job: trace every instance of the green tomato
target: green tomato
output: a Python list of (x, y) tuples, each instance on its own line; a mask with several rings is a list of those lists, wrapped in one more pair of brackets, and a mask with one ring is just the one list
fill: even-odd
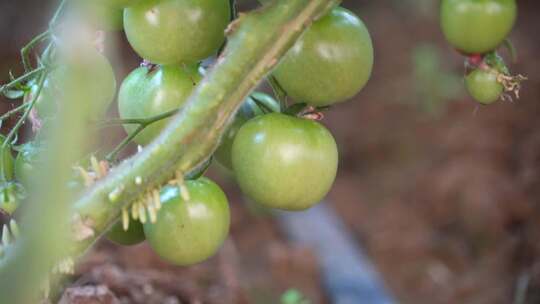
[(134, 50), (142, 57), (151, 62), (161, 64), (190, 63), (197, 62), (208, 57), (218, 50), (225, 38), (224, 32), (230, 20), (230, 13), (229, 0), (151, 0), (144, 1), (126, 9), (124, 13), (124, 26), (127, 37)]
[(2, 182), (0, 185), (0, 210), (7, 214), (12, 215), (18, 208), (20, 204), (26, 197), (26, 193), (21, 185), (17, 183), (13, 182)]
[[(201, 80), (201, 76), (198, 72), (196, 67), (189, 67), (183, 68), (176, 66), (162, 66), (154, 69), (149, 67), (140, 67), (133, 71), (123, 82), (119, 93), (118, 104), (119, 114), (122, 119), (147, 118), (155, 116), (181, 107), (186, 101), (191, 94), (197, 83)], [(146, 145), (156, 138), (169, 121), (169, 119), (164, 119), (150, 125), (135, 137), (134, 141), (142, 145)], [(124, 125), (125, 130), (130, 134), (135, 131), (138, 125)]]
[(107, 234), (107, 238), (112, 241), (116, 243), (121, 245), (128, 246), (139, 244), (145, 240), (145, 236), (143, 226), (140, 221), (131, 220), (127, 231), (123, 229), (122, 221), (120, 221), (114, 224)]
[(504, 88), (502, 84), (497, 81), (497, 76), (496, 72), (477, 69), (466, 76), (465, 81), (466, 86), (467, 90), (472, 97), (477, 101), (482, 104), (490, 104), (498, 100), (503, 92)]
[[(46, 120), (53, 119), (56, 115), (58, 111), (58, 105), (56, 101), (58, 97), (58, 95), (60, 88), (53, 88), (50, 79), (45, 79), (42, 90), (35, 103), (34, 108), (37, 112), (39, 119)], [(35, 82), (30, 86), (30, 91), (25, 97), (25, 102), (30, 102), (37, 92), (38, 90), (38, 86)]]
[(103, 5), (109, 5), (110, 7), (121, 8), (126, 8), (134, 5), (142, 1), (140, 0), (95, 0), (98, 2), (102, 4)]
[[(219, 146), (214, 155), (217, 161), (227, 169), (232, 170), (232, 161), (231, 152), (234, 139), (238, 131), (246, 122), (254, 117), (262, 115), (266, 113), (266, 111), (273, 112), (280, 112), (280, 104), (271, 96), (261, 92), (255, 92), (249, 97), (248, 97), (237, 113), (233, 122), (226, 131)], [(255, 99), (262, 105), (260, 107), (254, 99)], [(261, 109), (262, 106), (265, 109)]]
[(150, 245), (157, 254), (164, 259), (176, 265), (191, 265), (204, 261), (216, 253), (228, 235), (230, 220), (229, 208), (227, 199), (220, 187), (210, 180), (205, 178), (187, 181), (186, 186), (189, 193), (189, 200), (185, 201), (180, 194), (179, 188), (175, 186), (167, 186), (162, 189), (160, 197), (162, 202), (162, 208), (157, 212), (157, 222), (144, 224), (144, 231)]
[(256, 202), (267, 207), (289, 210), (304, 210), (321, 201), (330, 189), (336, 176), (338, 164), (338, 152), (336, 143), (330, 132), (324, 126), (314, 121), (276, 113), (255, 117), (244, 125), (237, 134), (232, 147), (232, 161), (238, 184), (244, 193)]
[(91, 27), (99, 30), (112, 31), (121, 30), (123, 27), (123, 7), (112, 5), (115, 3), (110, 3), (106, 0), (76, 0), (69, 2), (70, 7), (75, 14), (86, 22)]
[[(45, 81), (35, 105), (39, 119), (50, 119), (55, 117), (58, 111), (58, 101), (67, 95), (66, 88), (77, 89), (77, 96), (85, 96), (80, 100), (87, 100), (91, 98), (92, 102), (83, 104), (85, 108), (85, 119), (93, 121), (103, 119), (108, 109), (116, 94), (116, 78), (112, 67), (106, 57), (92, 47), (89, 47), (70, 57), (51, 73)], [(38, 89), (37, 84), (33, 84), (30, 93), (25, 96), (26, 101), (33, 99)]]
[(0, 150), (0, 154), (4, 154), (0, 156), (3, 160), (3, 167), (5, 175), (6, 180), (10, 180), (13, 178), (14, 174), (14, 161), (13, 156), (9, 147), (8, 146), (5, 150), (1, 149), (1, 146), (4, 144), (6, 137), (2, 135), (0, 135)]
[(14, 171), (16, 179), (21, 183), (26, 186), (31, 185), (32, 179), (36, 174), (36, 168), (39, 160), (39, 156), (43, 149), (36, 142), (30, 142), (23, 145), (20, 150), (16, 158), (15, 163)]
[(515, 22), (517, 14), (517, 6), (515, 0), (443, 0), (441, 3), (441, 24), (442, 30), (446, 38), (454, 47), (463, 52), (471, 54), (484, 54), (498, 47), (504, 40), (510, 32)]
[(338, 7), (333, 9), (330, 13), (314, 23), (286, 55), (274, 72), (275, 77), (287, 93), (298, 102), (304, 102), (316, 106), (325, 106), (344, 101), (356, 95), (366, 84), (370, 77), (374, 58), (372, 42), (367, 28), (359, 18), (351, 12), (343, 8)]

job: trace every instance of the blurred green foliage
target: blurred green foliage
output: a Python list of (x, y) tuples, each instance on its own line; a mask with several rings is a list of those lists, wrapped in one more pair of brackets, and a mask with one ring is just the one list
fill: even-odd
[(443, 57), (439, 48), (431, 44), (421, 44), (414, 49), (412, 53), (413, 75), (415, 94), (421, 109), (431, 114), (437, 114), (441, 112), (449, 101), (461, 98), (464, 94), (462, 81), (462, 77), (450, 71), (443, 61)]
[(289, 289), (282, 295), (281, 300), (281, 304), (310, 304), (311, 302), (307, 299), (304, 296), (299, 290), (295, 289)]

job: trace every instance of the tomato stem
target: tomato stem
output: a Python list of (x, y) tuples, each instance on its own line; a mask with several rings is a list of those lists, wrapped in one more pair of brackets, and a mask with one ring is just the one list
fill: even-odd
[(287, 100), (287, 93), (279, 83), (275, 77), (276, 76), (270, 75), (267, 79), (271, 87), (276, 98), (280, 104), (281, 111), (282, 110), (288, 107)]

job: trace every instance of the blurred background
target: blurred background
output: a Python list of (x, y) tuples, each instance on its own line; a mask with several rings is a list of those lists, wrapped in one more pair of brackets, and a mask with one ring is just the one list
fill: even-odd
[[(375, 68), (368, 86), (351, 101), (332, 108), (324, 121), (337, 139), (341, 157), (339, 175), (326, 203), (334, 209), (373, 263), (393, 297), (399, 303), (540, 303), (540, 113), (540, 38), (540, 2), (531, 0), (520, 0), (518, 22), (510, 38), (518, 49), (519, 61), (511, 66), (512, 72), (528, 76), (520, 100), (479, 107), (463, 90), (463, 59), (445, 43), (438, 25), (438, 0), (387, 0), (383, 1), (349, 0), (342, 4), (357, 13), (369, 27), (375, 46)], [(321, 262), (311, 248), (290, 241), (270, 213), (245, 202), (230, 176), (217, 166), (210, 173), (228, 193), (233, 210), (231, 237), (216, 257), (200, 265), (187, 268), (170, 267), (153, 254), (146, 244), (124, 249), (103, 240), (83, 261), (69, 286), (76, 295), (78, 286), (101, 286), (108, 290), (107, 295), (124, 303), (278, 303), (296, 290), (312, 303), (331, 303), (327, 290), (322, 286)], [(8, 81), (8, 71), (20, 73), (19, 48), (46, 26), (52, 10), (44, 1), (26, 0), (11, 1), (3, 0), (0, 5), (0, 82)], [(112, 33), (107, 39), (114, 42), (120, 53), (117, 69), (118, 81), (139, 64), (139, 60), (127, 45), (122, 33)], [(120, 129), (105, 139), (109, 144), (124, 136)], [(254, 6), (254, 1), (239, 1), (243, 10)], [(10, 109), (10, 102), (0, 102), (1, 113)]]

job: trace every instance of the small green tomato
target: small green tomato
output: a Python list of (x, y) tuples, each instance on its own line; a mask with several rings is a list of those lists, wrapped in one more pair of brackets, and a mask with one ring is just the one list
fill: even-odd
[(179, 186), (168, 186), (163, 188), (160, 196), (162, 203), (162, 208), (158, 211), (156, 223), (144, 223), (144, 232), (151, 247), (160, 257), (176, 265), (185, 266), (199, 263), (213, 256), (221, 246), (228, 234), (230, 222), (230, 216), (227, 198), (218, 185), (206, 178), (187, 181), (186, 186), (189, 195), (189, 200), (185, 201), (180, 194)]
[(504, 88), (502, 84), (497, 81), (497, 76), (496, 72), (490, 70), (486, 70), (476, 69), (466, 76), (465, 81), (466, 87), (468, 92), (474, 99), (480, 103), (485, 105), (490, 104), (498, 100), (503, 92)]
[[(124, 81), (121, 86), (118, 99), (118, 104), (119, 114), (122, 119), (132, 119), (149, 118), (181, 107), (186, 101), (202, 77), (198, 72), (196, 66), (184, 67), (169, 65), (171, 66), (151, 67), (140, 67), (133, 71)], [(142, 145), (146, 145), (156, 138), (169, 121), (169, 119), (164, 119), (150, 125), (135, 137), (134, 141)], [(136, 125), (123, 125), (129, 135), (139, 126)]]

